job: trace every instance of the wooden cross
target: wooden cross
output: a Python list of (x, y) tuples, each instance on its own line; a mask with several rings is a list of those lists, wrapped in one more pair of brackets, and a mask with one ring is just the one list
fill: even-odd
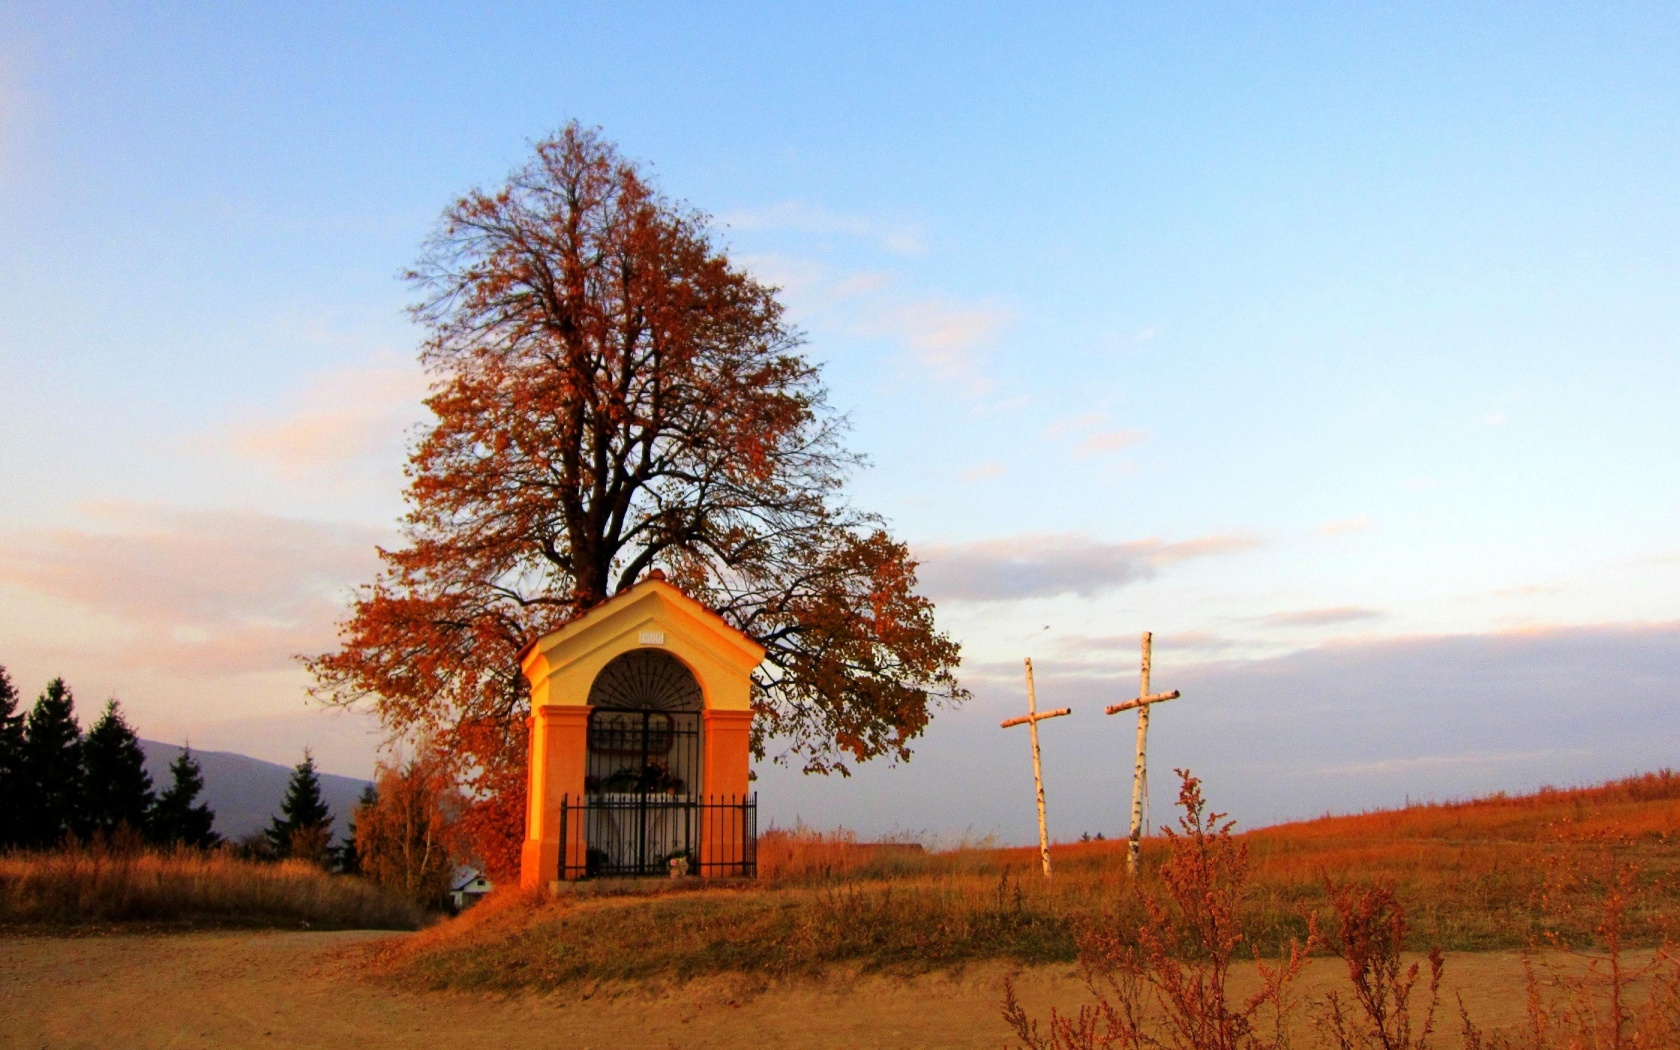
[(1143, 804), (1147, 786), (1146, 759), (1146, 743), (1151, 705), (1180, 697), (1178, 690), (1150, 695), (1152, 647), (1152, 633), (1144, 632), (1141, 639), (1141, 667), (1140, 690), (1138, 697), (1106, 708), (1104, 713), (1111, 715), (1136, 708), (1138, 716), (1132, 802), (1127, 861), (1128, 872), (1135, 876), (1138, 869), (1143, 820)]
[(1037, 723), (1042, 720), (1071, 714), (1071, 708), (1064, 708), (1042, 713), (1037, 712), (1032, 664), (1029, 657), (1025, 662), (1027, 693), (1029, 713), (1025, 716), (1002, 721), (1001, 728), (1008, 728), (1023, 724), (1028, 725), (1030, 733), (1037, 804), (1038, 825), (1043, 873), (1047, 879), (1051, 874), (1051, 862), (1048, 844), (1044, 790), (1042, 781), (1040, 751)]

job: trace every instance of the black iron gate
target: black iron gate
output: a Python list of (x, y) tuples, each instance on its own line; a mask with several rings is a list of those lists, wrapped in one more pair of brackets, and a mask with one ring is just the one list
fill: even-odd
[(566, 797), (561, 804), (562, 876), (663, 876), (676, 872), (718, 877), (749, 877), (756, 874), (756, 800), (753, 796), (708, 797), (703, 794), (702, 692), (692, 673), (678, 660), (660, 649), (644, 648), (619, 655), (605, 666), (591, 685), (584, 795)]
[(667, 874), (673, 862), (689, 870), (698, 870), (700, 776), (701, 772), (700, 713), (683, 711), (593, 709), (589, 722), (584, 819), (587, 875), (645, 876)]
[(679, 873), (714, 878), (756, 877), (756, 795), (706, 798), (639, 798), (563, 797), (560, 810), (560, 842), (572, 843), (576, 828), (584, 829), (572, 849), (562, 849), (560, 877), (564, 879), (587, 877), (653, 877)]

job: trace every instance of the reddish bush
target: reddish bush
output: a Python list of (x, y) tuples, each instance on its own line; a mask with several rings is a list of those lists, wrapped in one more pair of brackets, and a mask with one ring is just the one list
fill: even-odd
[(1339, 990), (1327, 994), (1320, 1023), (1338, 1050), (1421, 1050), (1429, 1044), (1438, 1005), (1444, 959), (1439, 947), (1430, 949), (1428, 997), (1420, 1024), (1414, 1029), (1410, 1002), (1420, 976), (1420, 963), (1405, 966), (1402, 959), (1407, 930), (1404, 910), (1391, 885), (1384, 883), (1362, 887), (1326, 882), (1335, 917), (1326, 945), (1345, 962), (1355, 1004), (1363, 1018), (1357, 1017), (1345, 1004)]
[(1270, 1050), (1287, 1044), (1287, 1030), (1294, 1003), (1289, 988), (1305, 967), (1307, 946), (1294, 941), (1279, 966), (1268, 965), (1255, 956), (1262, 987), (1240, 1003), (1232, 1003), (1226, 989), (1232, 961), (1244, 939), (1238, 912), (1249, 875), (1247, 846), (1232, 836), (1233, 823), (1219, 813), (1207, 813), (1198, 779), (1180, 769), (1179, 828), (1167, 830), (1169, 855), (1160, 872), (1167, 899), (1144, 894), (1145, 919), (1134, 940), (1112, 925), (1093, 929), (1081, 940), (1080, 967), (1095, 1002), (1071, 1016), (1052, 1010), (1047, 1034), (1027, 1014), (1007, 981), (1003, 1014), (1025, 1046), (1037, 1050), (1164, 1047), (1173, 1050)]

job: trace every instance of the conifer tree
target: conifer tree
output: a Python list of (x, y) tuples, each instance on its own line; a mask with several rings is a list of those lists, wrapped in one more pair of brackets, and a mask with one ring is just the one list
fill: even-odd
[(185, 748), (170, 767), (172, 782), (159, 796), (153, 811), (152, 839), (164, 845), (183, 845), (194, 848), (207, 849), (217, 844), (221, 838), (213, 830), (215, 816), (208, 804), (196, 802), (204, 786), (201, 768), (189, 749)]
[(83, 741), (82, 754), (85, 781), (86, 821), (88, 828), (112, 837), (125, 825), (132, 833), (142, 833), (148, 828), (150, 815), (155, 802), (151, 779), (144, 767), (145, 757), (135, 733), (121, 714), (117, 700), (112, 699)]
[[(320, 793), (320, 782), (310, 753), (306, 748), (304, 759), (295, 769), (281, 805), (281, 812), (271, 820), (266, 836), (276, 856), (282, 860), (300, 852), (293, 847), (306, 843), (313, 847), (311, 852), (324, 852), (332, 820), (331, 814)], [(317, 860), (321, 857), (311, 856), (306, 859)]]
[(58, 846), (67, 834), (79, 837), (85, 831), (85, 793), (82, 765), (82, 736), (75, 717), (73, 694), (61, 677), (51, 681), (30, 712), (25, 728), (24, 781), (30, 804), (21, 815), (26, 826), (22, 844), (38, 848)]
[(18, 695), (5, 668), (0, 665), (0, 852), (20, 845), (24, 833), (22, 800), (27, 797), (24, 779), (24, 716), (18, 709)]

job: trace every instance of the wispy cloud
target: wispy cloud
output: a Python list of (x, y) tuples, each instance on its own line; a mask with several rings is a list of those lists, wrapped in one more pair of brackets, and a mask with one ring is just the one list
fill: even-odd
[(1527, 598), (1553, 596), (1563, 592), (1564, 588), (1559, 584), (1537, 584), (1514, 585), (1490, 590), (1469, 596), (1467, 600), (1486, 599)]
[(1142, 443), (1148, 439), (1149, 433), (1142, 429), (1112, 427), (1109, 413), (1101, 411), (1085, 411), (1053, 420), (1044, 429), (1045, 438), (1056, 439), (1071, 436), (1079, 437), (1072, 452), (1076, 458), (1084, 459), (1108, 455)]
[(330, 644), (349, 587), (370, 579), (377, 565), (374, 544), (392, 539), (381, 531), (345, 524), (309, 522), (253, 512), (190, 512), (131, 505), (102, 505), (88, 508), (92, 526), (0, 532), (0, 582), (68, 603), (115, 622), (129, 632), (128, 660), (182, 674), (220, 674), (288, 667), (292, 653)]
[(922, 365), (941, 377), (959, 382), (977, 392), (989, 389), (992, 383), (981, 372), (974, 350), (993, 341), (1010, 316), (1006, 311), (985, 304), (967, 304), (947, 298), (926, 298), (889, 305), (878, 305), (859, 314), (853, 327), (859, 334), (893, 339), (905, 345)]
[(964, 470), (960, 476), (962, 481), (972, 483), (1001, 476), (1007, 472), (1003, 464), (993, 462), (978, 465)]
[(1086, 431), (1105, 425), (1111, 418), (1107, 412), (1088, 411), (1055, 419), (1045, 427), (1044, 435), (1048, 438), (1055, 438)]
[(1333, 776), (1399, 775), (1412, 773), (1477, 768), (1501, 764), (1529, 764), (1551, 759), (1564, 754), (1580, 755), (1589, 753), (1583, 750), (1561, 751), (1555, 749), (1517, 752), (1475, 751), (1448, 754), (1401, 757), (1370, 761), (1351, 762), (1321, 767), (1320, 773)]
[(879, 271), (842, 271), (808, 259), (773, 254), (742, 257), (742, 261), (761, 279), (782, 288), (791, 309), (804, 323), (826, 327), (860, 337), (886, 340), (900, 346), (908, 359), (935, 376), (975, 395), (989, 392), (994, 384), (986, 374), (982, 359), (983, 348), (994, 342), (1014, 315), (995, 303), (969, 301), (942, 295), (921, 295), (908, 291), (897, 276)]
[(1256, 548), (1258, 541), (1248, 536), (1220, 535), (1175, 542), (1150, 539), (1121, 543), (1104, 542), (1086, 536), (1038, 534), (956, 544), (930, 544), (915, 548), (922, 565), (920, 576), (924, 591), (932, 597), (971, 601), (1003, 601), (1064, 595), (1090, 596), (1153, 577), (1164, 568), (1194, 559), (1237, 554)]
[(1354, 606), (1336, 606), (1301, 610), (1280, 612), (1256, 618), (1255, 622), (1268, 627), (1318, 627), (1374, 620), (1387, 615), (1380, 610)]
[(1327, 522), (1319, 527), (1318, 532), (1326, 536), (1343, 535), (1367, 531), (1375, 527), (1371, 517), (1366, 514), (1361, 514), (1351, 518)]
[(1080, 458), (1089, 458), (1113, 453), (1144, 442), (1149, 435), (1146, 431), (1131, 429), (1117, 429), (1091, 434), (1082, 439), (1075, 450), (1075, 455)]
[[(1056, 638), (1053, 649), (1057, 655), (1073, 661), (1095, 657), (1107, 657), (1111, 654), (1128, 654), (1135, 660), (1140, 652), (1141, 640), (1139, 634), (1096, 636), (1074, 635)], [(1225, 636), (1203, 631), (1155, 632), (1152, 637), (1152, 650), (1207, 654), (1223, 653), (1243, 646), (1242, 642)]]
[(718, 216), (719, 221), (728, 226), (742, 230), (784, 230), (822, 235), (843, 235), (871, 241), (890, 253), (909, 256), (920, 255), (926, 251), (926, 243), (921, 228), (916, 224), (886, 221), (878, 218), (838, 213), (818, 205), (796, 200), (789, 200), (765, 207), (733, 210)]
[(371, 366), (336, 370), (316, 375), (289, 409), (263, 417), (238, 421), (203, 436), (199, 442), (269, 466), (290, 480), (301, 480), (335, 472), (348, 463), (400, 447), (406, 432), (425, 412), (422, 402), (427, 392), (428, 380), (418, 365), (391, 362)]

